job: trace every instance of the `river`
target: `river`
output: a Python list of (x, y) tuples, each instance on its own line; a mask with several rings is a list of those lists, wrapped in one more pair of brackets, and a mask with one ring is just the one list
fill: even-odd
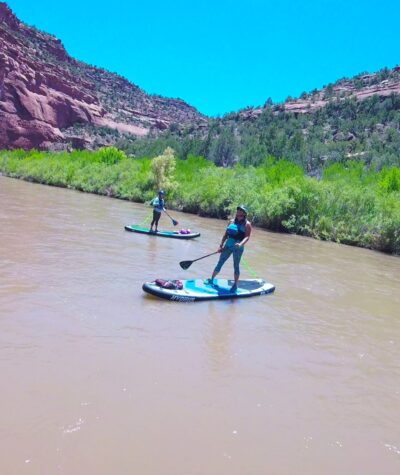
[[(225, 226), (225, 222), (169, 211), (183, 226), (201, 232), (201, 238), (185, 242), (125, 232), (124, 225), (143, 222), (151, 208), (138, 204), (0, 177), (0, 372), (2, 380), (0, 396), (0, 473), (6, 475), (88, 474), (193, 475), (355, 475), (400, 474), (400, 258), (372, 251), (255, 229), (244, 255), (254, 274), (276, 285), (276, 293), (242, 300), (184, 304), (160, 300), (142, 293), (142, 282), (156, 278), (208, 278), (215, 263), (215, 256), (197, 262), (184, 272), (178, 261), (196, 258), (216, 250)], [(232, 276), (232, 264), (228, 261), (220, 276)], [(163, 215), (160, 228), (173, 229), (169, 219)], [(252, 277), (244, 267), (242, 277)]]

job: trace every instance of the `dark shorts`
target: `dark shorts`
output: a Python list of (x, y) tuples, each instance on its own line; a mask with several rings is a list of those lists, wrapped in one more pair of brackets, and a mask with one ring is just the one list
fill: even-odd
[(153, 211), (153, 222), (156, 224), (158, 224), (159, 221), (161, 216), (161, 212), (160, 212), (155, 209)]

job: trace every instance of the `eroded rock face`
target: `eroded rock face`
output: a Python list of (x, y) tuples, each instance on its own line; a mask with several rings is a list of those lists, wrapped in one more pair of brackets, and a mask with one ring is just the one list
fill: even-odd
[[(274, 107), (274, 110), (280, 112), (287, 112), (297, 114), (301, 114), (312, 113), (324, 107), (331, 101), (342, 101), (348, 98), (353, 98), (357, 100), (363, 100), (373, 96), (384, 98), (394, 94), (400, 94), (400, 65), (388, 71), (385, 79), (379, 79), (379, 73), (361, 75), (352, 79), (344, 79), (339, 81), (333, 86), (327, 86), (320, 90), (316, 90), (309, 94), (302, 95), (300, 99), (288, 99), (283, 103)], [(256, 108), (254, 109), (241, 111), (240, 114), (244, 119), (251, 119), (260, 115), (264, 109)]]
[[(173, 123), (181, 124), (206, 121), (194, 108), (181, 101), (146, 95), (142, 90), (125, 79), (106, 71), (89, 66), (70, 57), (59, 40), (41, 32), (20, 22), (4, 2), (0, 2), (0, 148), (34, 148), (45, 149), (54, 144), (71, 143), (71, 137), (63, 133), (63, 129), (68, 129), (77, 124), (90, 124), (96, 127), (106, 127), (134, 135), (146, 135), (150, 128), (163, 130)], [(75, 142), (90, 145), (90, 137), (83, 142), (76, 136)]]
[[(35, 31), (19, 22), (5, 3), (0, 3), (0, 148), (46, 148), (50, 143), (63, 141), (63, 135), (60, 129), (68, 127), (77, 122), (94, 122), (103, 116), (105, 112), (90, 86), (68, 74), (59, 66), (54, 61), (69, 61), (70, 59), (59, 41)], [(40, 55), (35, 45), (46, 45)], [(46, 52), (53, 62), (43, 62)]]
[[(400, 94), (400, 66), (397, 66), (392, 69), (387, 69), (385, 73), (380, 72), (372, 74), (362, 74), (350, 79), (344, 79), (337, 81), (334, 85), (326, 86), (320, 90), (315, 90), (308, 94), (304, 92), (299, 99), (288, 98), (286, 101), (279, 104), (273, 105), (272, 100), (268, 100), (263, 107), (248, 107), (238, 112), (241, 119), (248, 121), (254, 121), (268, 108), (275, 114), (279, 114), (285, 112), (295, 114), (311, 114), (328, 105), (330, 101), (337, 102), (343, 101), (350, 98), (359, 101), (375, 96), (383, 100), (388, 96)], [(345, 140), (354, 140), (350, 137)]]

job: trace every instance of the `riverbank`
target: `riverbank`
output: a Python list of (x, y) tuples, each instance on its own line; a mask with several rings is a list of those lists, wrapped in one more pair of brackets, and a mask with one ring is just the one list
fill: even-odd
[[(167, 198), (169, 208), (211, 217), (225, 218), (232, 213), (238, 203), (244, 203), (248, 206), (255, 225), (270, 230), (293, 233), (377, 250), (400, 255), (400, 169), (395, 167), (375, 171), (366, 169), (362, 164), (351, 162), (347, 164), (335, 164), (325, 169), (321, 180), (306, 176), (301, 168), (294, 164), (283, 160), (277, 161), (271, 158), (258, 167), (237, 166), (229, 169), (217, 167), (212, 163), (200, 157), (192, 157), (184, 161), (178, 160)], [(15, 151), (0, 151), (0, 170), (4, 175), (40, 183), (79, 190), (137, 202), (146, 202), (154, 196), (157, 187), (150, 159), (131, 159), (118, 151), (105, 149), (95, 152), (87, 151), (61, 152)]]

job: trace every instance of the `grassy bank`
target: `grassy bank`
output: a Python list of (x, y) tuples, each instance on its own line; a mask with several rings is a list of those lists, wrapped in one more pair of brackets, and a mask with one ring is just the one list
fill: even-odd
[[(172, 187), (167, 195), (169, 207), (206, 216), (225, 218), (233, 211), (238, 203), (247, 203), (256, 225), (268, 229), (293, 233), (400, 254), (400, 169), (395, 167), (385, 168), (377, 172), (356, 163), (336, 164), (326, 168), (320, 180), (306, 176), (301, 168), (294, 164), (283, 160), (277, 161), (271, 158), (256, 167), (237, 166), (229, 169), (220, 168), (202, 158), (192, 157), (185, 161), (177, 160)], [(0, 152), (0, 171), (6, 175), (32, 181), (125, 199), (137, 202), (145, 202), (153, 197), (157, 186), (150, 159), (131, 159), (115, 149), (104, 149), (96, 152), (82, 151), (57, 153), (17, 150)]]

